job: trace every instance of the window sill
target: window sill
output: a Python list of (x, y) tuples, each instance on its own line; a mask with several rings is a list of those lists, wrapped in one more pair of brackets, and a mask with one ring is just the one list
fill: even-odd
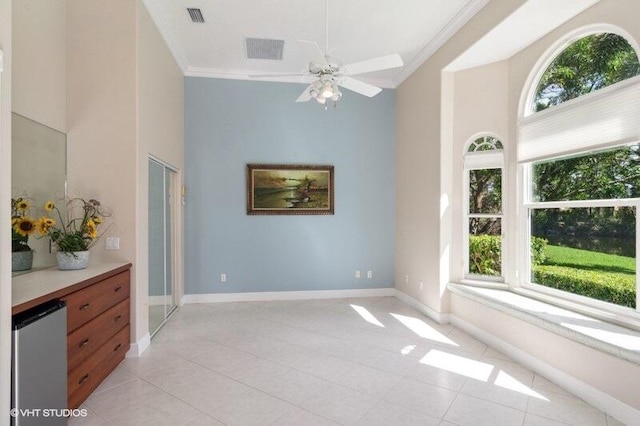
[(449, 283), (448, 288), (451, 292), (488, 306), (562, 336), (598, 350), (608, 353), (636, 364), (640, 364), (640, 332), (549, 304), (505, 289), (485, 288), (459, 284)]

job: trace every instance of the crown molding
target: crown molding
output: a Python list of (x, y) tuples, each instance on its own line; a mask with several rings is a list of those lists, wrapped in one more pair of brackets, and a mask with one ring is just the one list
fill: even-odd
[(407, 65), (403, 68), (401, 72), (394, 77), (393, 81), (394, 87), (397, 87), (423, 64), (476, 14), (489, 3), (489, 0), (472, 0), (461, 10), (455, 16), (448, 25), (443, 28)]

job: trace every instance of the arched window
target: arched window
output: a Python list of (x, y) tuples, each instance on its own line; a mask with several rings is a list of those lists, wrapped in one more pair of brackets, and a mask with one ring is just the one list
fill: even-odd
[[(609, 312), (613, 318), (621, 318), (633, 311), (637, 317), (640, 313), (640, 273), (636, 250), (640, 245), (640, 224), (636, 220), (640, 207), (640, 77), (637, 43), (618, 34), (615, 28), (595, 32), (588, 28), (589, 34), (576, 39), (553, 58), (528, 88), (528, 99), (520, 105), (529, 106), (518, 125), (517, 159), (520, 164), (524, 190), (521, 194), (521, 239), (517, 243), (521, 265), (518, 269), (521, 287)], [(575, 101), (554, 109), (558, 104), (581, 97)], [(545, 110), (543, 114), (527, 114)]]
[(542, 75), (537, 85), (532, 108), (532, 112), (537, 112), (559, 104), (640, 74), (640, 64), (635, 50), (625, 38), (617, 34), (604, 32), (585, 36), (573, 42), (557, 55)]
[(465, 172), (465, 266), (465, 276), (469, 278), (494, 279), (502, 277), (502, 266), (503, 240), (502, 236), (503, 222), (503, 143), (493, 136), (486, 135), (472, 140), (468, 143), (464, 158)]

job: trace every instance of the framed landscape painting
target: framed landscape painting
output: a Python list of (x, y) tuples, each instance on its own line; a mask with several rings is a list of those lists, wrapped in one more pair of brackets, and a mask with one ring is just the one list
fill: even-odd
[(289, 165), (247, 164), (247, 214), (252, 215), (330, 215), (334, 214), (334, 167), (322, 165)]

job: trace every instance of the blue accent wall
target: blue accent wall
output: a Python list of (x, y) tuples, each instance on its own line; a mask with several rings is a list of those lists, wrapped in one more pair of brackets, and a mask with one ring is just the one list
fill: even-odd
[[(189, 77), (185, 81), (185, 183), (188, 189), (185, 208), (185, 294), (307, 290), (325, 290), (393, 287), (394, 237), (395, 90), (384, 90), (372, 99), (346, 90), (336, 109), (332, 106), (326, 111), (314, 101), (303, 103), (294, 102), (306, 86), (301, 84), (243, 81)], [(334, 165), (335, 169), (335, 214), (323, 216), (249, 216), (246, 212), (246, 167), (247, 163), (304, 164)], [(227, 283), (220, 283), (221, 273), (227, 274)], [(355, 278), (355, 270), (363, 271), (360, 279)], [(373, 278), (367, 279), (367, 270), (373, 271)]]

